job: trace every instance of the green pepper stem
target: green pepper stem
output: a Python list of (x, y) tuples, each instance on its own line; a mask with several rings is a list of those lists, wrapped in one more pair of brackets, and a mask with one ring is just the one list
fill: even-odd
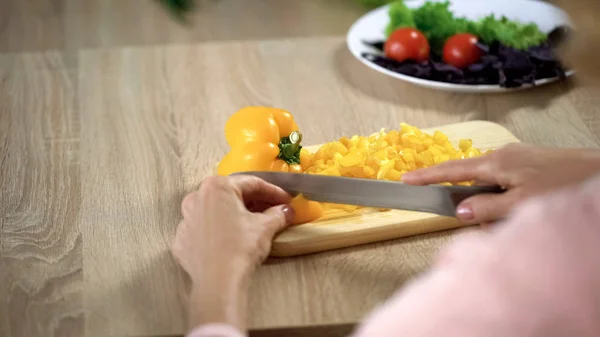
[(301, 147), (302, 135), (299, 131), (293, 131), (289, 136), (290, 145), (284, 148), (283, 149), (283, 156), (286, 158), (293, 158)]

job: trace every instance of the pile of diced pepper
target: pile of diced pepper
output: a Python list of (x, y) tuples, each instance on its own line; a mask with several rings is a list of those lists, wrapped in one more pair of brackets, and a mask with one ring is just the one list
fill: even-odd
[[(367, 136), (361, 136), (343, 137), (336, 141), (323, 144), (315, 154), (304, 173), (386, 180), (400, 180), (403, 174), (410, 171), (431, 166), (455, 159), (461, 159), (475, 157), (484, 154), (478, 149), (473, 147), (471, 139), (460, 139), (458, 148), (455, 148), (444, 133), (437, 131), (432, 135), (428, 134), (413, 126), (402, 123), (400, 129), (387, 132), (383, 128), (380, 132)], [(472, 182), (462, 182), (457, 185), (472, 185)], [(340, 207), (346, 209), (355, 207)]]
[[(304, 172), (327, 175), (386, 180), (400, 180), (402, 176), (406, 172), (439, 164), (452, 159), (461, 159), (475, 157), (482, 155), (481, 151), (473, 147), (471, 139), (461, 139), (458, 148), (454, 147), (446, 135), (437, 130), (432, 136), (412, 126), (402, 122), (400, 129), (387, 132), (383, 129), (379, 132), (368, 136), (361, 136), (343, 137), (336, 141), (323, 144), (315, 154), (310, 165)], [(472, 184), (469, 182), (459, 183), (465, 185)]]
[[(473, 147), (471, 139), (461, 139), (457, 149), (453, 146), (446, 135), (438, 130), (432, 135), (423, 132), (418, 128), (402, 122), (400, 130), (392, 130), (386, 133), (383, 128), (380, 132), (367, 136), (352, 136), (351, 138), (343, 137), (338, 140), (322, 145), (314, 155), (311, 163), (305, 171), (307, 173), (385, 180), (400, 180), (403, 173), (410, 171), (435, 165), (454, 159), (461, 159), (474, 157), (482, 155), (481, 151)], [(471, 182), (464, 182), (459, 184), (467, 185)]]

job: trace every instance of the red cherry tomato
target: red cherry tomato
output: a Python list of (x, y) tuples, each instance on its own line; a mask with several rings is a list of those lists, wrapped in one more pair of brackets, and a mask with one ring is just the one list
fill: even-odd
[(459, 33), (449, 38), (445, 43), (443, 50), (443, 59), (445, 63), (452, 65), (458, 68), (465, 68), (479, 61), (483, 53), (480, 48), (477, 47), (478, 38), (474, 35), (467, 33)]
[(428, 40), (418, 29), (408, 28), (400, 28), (394, 31), (385, 42), (384, 47), (385, 56), (400, 62), (407, 60), (413, 60), (419, 62), (427, 61), (429, 59), (430, 47)]

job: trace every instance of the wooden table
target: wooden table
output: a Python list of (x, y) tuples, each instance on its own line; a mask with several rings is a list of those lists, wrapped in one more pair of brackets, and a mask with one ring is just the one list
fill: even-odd
[[(286, 108), (295, 115), (308, 143), (320, 143), (345, 135), (372, 133), (382, 127), (393, 128), (403, 121), (422, 127), (483, 118), (504, 125), (523, 141), (554, 146), (598, 146), (600, 97), (595, 91), (562, 84), (506, 95), (457, 95), (421, 89), (380, 75), (354, 60), (344, 45), (344, 29), (365, 10), (350, 1), (262, 1), (230, 0), (202, 2), (196, 28), (190, 32), (177, 25), (145, 0), (80, 1), (14, 0), (0, 4), (2, 34), (0, 40), (0, 336), (115, 336), (178, 335), (185, 331), (185, 279), (168, 251), (180, 216), (179, 203), (185, 193), (192, 191), (226, 151), (222, 128), (227, 117), (241, 107), (255, 103)], [(250, 302), (250, 326), (256, 329), (354, 323), (398, 289), (403, 283), (429, 266), (436, 251), (450, 240), (452, 233), (438, 233), (301, 257), (269, 261), (256, 275)], [(247, 13), (280, 15), (276, 21), (254, 19)], [(224, 13), (234, 13), (226, 20)]]

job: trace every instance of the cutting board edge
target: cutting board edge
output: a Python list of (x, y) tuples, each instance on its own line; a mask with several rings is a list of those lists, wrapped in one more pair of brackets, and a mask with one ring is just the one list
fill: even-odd
[[(506, 135), (513, 139), (514, 142), (521, 142), (512, 132), (505, 127), (497, 123), (489, 121), (483, 120), (470, 120), (472, 121), (459, 122), (457, 123), (445, 124), (437, 126), (424, 128), (419, 128), (424, 132), (431, 134), (437, 130), (450, 129), (456, 127), (463, 127), (467, 126), (476, 127), (487, 128), (492, 127), (497, 129)], [(303, 147), (307, 149), (312, 152), (317, 150), (324, 144), (315, 144), (313, 145), (307, 145)], [(467, 134), (463, 137), (469, 138)], [(478, 143), (473, 146), (477, 147)], [(445, 131), (441, 131), (445, 133)]]
[(276, 237), (272, 244), (272, 248), (269, 255), (273, 257), (290, 257), (344, 248), (396, 239), (418, 235), (442, 231), (461, 228), (470, 226), (460, 223), (457, 219), (439, 216), (425, 219), (419, 219), (407, 222), (397, 223), (340, 233), (333, 233), (315, 238), (308, 238), (304, 237), (297, 240), (278, 241)]

